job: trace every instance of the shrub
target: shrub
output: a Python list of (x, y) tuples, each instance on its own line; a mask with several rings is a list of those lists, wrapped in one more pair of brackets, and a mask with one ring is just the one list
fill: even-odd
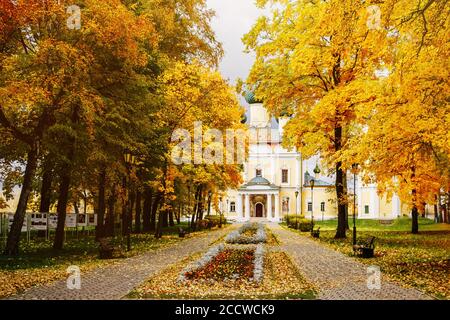
[(203, 219), (210, 221), (212, 225), (212, 227), (215, 227), (220, 225), (220, 220), (222, 224), (222, 225), (227, 224), (227, 221), (225, 217), (224, 216), (220, 217), (219, 215), (208, 215), (210, 216), (205, 216), (205, 218)]
[(298, 229), (302, 232), (307, 232), (311, 230), (311, 221), (312, 220), (303, 218), (301, 219), (293, 220), (289, 220), (289, 224), (288, 227), (291, 228)]
[(210, 220), (202, 219), (204, 220), (198, 220), (197, 223), (197, 228), (200, 229), (204, 229), (208, 228), (211, 224)]

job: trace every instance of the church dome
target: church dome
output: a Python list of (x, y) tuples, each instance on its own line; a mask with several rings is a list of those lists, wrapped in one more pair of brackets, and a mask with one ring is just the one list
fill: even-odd
[(262, 103), (262, 101), (260, 101), (255, 98), (255, 96), (254, 92), (248, 91), (245, 94), (245, 98), (248, 104), (251, 104)]
[(260, 176), (258, 176), (254, 178), (248, 183), (249, 186), (260, 185), (265, 185), (269, 186), (270, 184), (270, 182), (266, 179)]

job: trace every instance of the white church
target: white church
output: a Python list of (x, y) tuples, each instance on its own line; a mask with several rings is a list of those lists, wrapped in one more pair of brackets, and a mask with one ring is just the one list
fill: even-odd
[[(337, 219), (337, 204), (333, 176), (326, 176), (325, 170), (320, 168), (319, 156), (309, 159), (303, 159), (301, 153), (284, 149), (281, 144), (283, 133), (283, 128), (290, 118), (282, 118), (276, 119), (271, 117), (262, 103), (256, 101), (253, 93), (246, 93), (246, 100), (250, 106), (247, 124), (250, 130), (249, 157), (244, 165), (243, 179), (245, 183), (237, 190), (229, 190), (223, 199), (222, 210), (228, 219), (240, 221), (247, 221), (256, 218), (279, 222), (288, 214), (297, 214), (317, 220)], [(357, 176), (356, 185), (357, 217), (361, 219), (371, 219), (390, 220), (408, 212), (408, 208), (400, 202), (399, 198), (395, 195), (390, 199), (377, 195), (377, 184), (364, 185)], [(349, 174), (348, 189), (349, 194), (354, 194), (353, 185), (353, 175)], [(349, 214), (353, 214), (353, 206), (349, 204)], [(314, 180), (313, 187), (311, 181)]]

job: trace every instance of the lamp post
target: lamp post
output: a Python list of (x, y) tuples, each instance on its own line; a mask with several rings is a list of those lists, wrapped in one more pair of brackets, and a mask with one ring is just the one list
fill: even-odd
[(191, 218), (192, 213), (191, 202), (191, 184), (189, 180), (188, 182), (188, 206), (189, 218), (188, 222), (189, 232), (192, 232), (191, 227)]
[(297, 218), (298, 212), (298, 199), (299, 193), (298, 189), (295, 193), (296, 203), (296, 219), (295, 228), (297, 231), (298, 227), (298, 216)]
[(222, 222), (223, 206), (223, 201), (222, 203), (223, 199), (221, 195), (219, 199), (220, 204), (219, 213), (220, 214), (219, 219), (219, 228), (222, 228)]
[(313, 196), (315, 181), (313, 177), (310, 181), (311, 193), (311, 233), (313, 232), (314, 228), (314, 207)]
[[(127, 199), (126, 203), (127, 209), (126, 224), (127, 246), (127, 251), (131, 251), (131, 237), (132, 213), (132, 209), (130, 206), (130, 202), (129, 195), (128, 191), (126, 191), (126, 197)], [(136, 165), (136, 157), (127, 151), (124, 155), (124, 159), (127, 171), (127, 176), (130, 177), (132, 166)], [(127, 190), (128, 185), (130, 183), (126, 183), (126, 188)], [(128, 180), (125, 176), (125, 182)]]
[(353, 164), (352, 166), (354, 177), (354, 190), (353, 209), (353, 245), (356, 245), (356, 240), (357, 242), (356, 235), (357, 237), (356, 224), (356, 177), (358, 169), (359, 164)]

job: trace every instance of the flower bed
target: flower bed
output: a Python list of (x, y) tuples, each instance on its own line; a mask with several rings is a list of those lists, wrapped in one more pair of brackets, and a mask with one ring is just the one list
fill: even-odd
[(210, 279), (215, 280), (235, 280), (241, 278), (245, 278), (249, 279), (253, 278), (255, 250), (247, 250), (225, 249), (219, 253), (207, 264), (201, 268), (183, 273), (186, 280), (206, 280)]
[(204, 256), (190, 265), (181, 272), (179, 279), (179, 281), (184, 281), (188, 280), (186, 276), (188, 274), (190, 274), (195, 271), (203, 268), (211, 262), (218, 254), (224, 250), (224, 246), (225, 245), (221, 244), (211, 248)]
[(259, 283), (262, 281), (264, 272), (264, 248), (263, 244), (258, 244), (256, 250), (254, 246), (234, 247), (225, 247), (221, 244), (210, 249), (203, 257), (191, 264), (180, 273), (178, 280), (181, 282), (186, 281), (199, 280), (228, 281), (242, 279)]
[[(267, 237), (265, 229), (265, 226), (259, 223), (247, 223), (237, 230), (232, 232), (225, 238), (225, 242), (231, 244), (255, 244), (264, 243), (267, 241)], [(249, 236), (248, 233), (253, 231), (252, 235)]]

